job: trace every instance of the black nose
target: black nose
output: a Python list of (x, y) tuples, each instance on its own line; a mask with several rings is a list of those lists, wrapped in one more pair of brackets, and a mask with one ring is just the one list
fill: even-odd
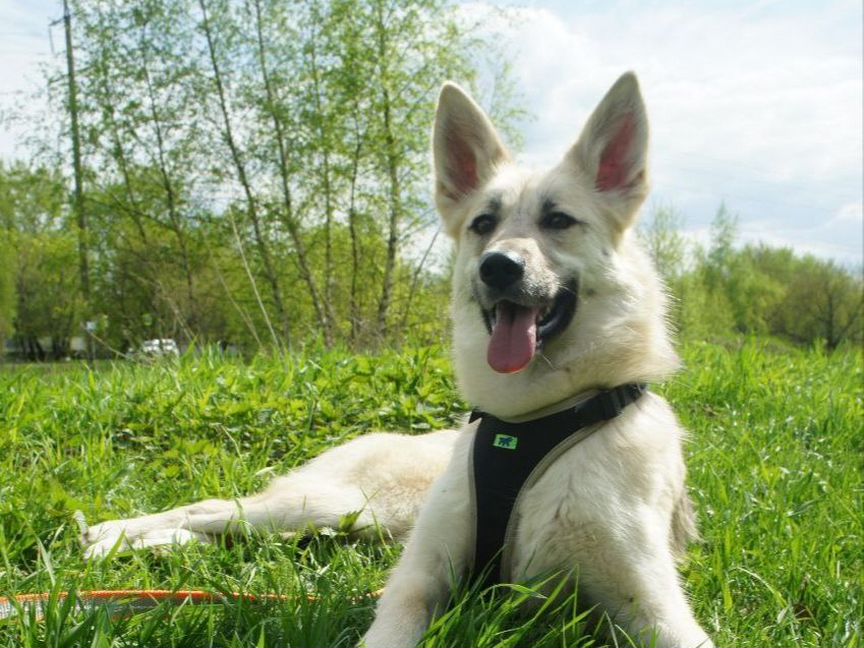
[(525, 262), (520, 256), (505, 252), (488, 252), (481, 258), (479, 271), (482, 281), (490, 287), (498, 289), (506, 289), (524, 276)]

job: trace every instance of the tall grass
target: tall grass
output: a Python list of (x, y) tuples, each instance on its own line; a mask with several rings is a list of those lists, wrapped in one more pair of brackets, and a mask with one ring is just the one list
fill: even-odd
[[(161, 510), (206, 497), (233, 498), (264, 487), (272, 472), (285, 471), (348, 438), (377, 428), (422, 431), (454, 425), (466, 407), (456, 393), (449, 362), (441, 349), (417, 349), (371, 357), (314, 351), (299, 357), (239, 362), (211, 354), (148, 366), (123, 363), (100, 365), (92, 372), (78, 365), (0, 368), (0, 597), (27, 592), (144, 588), (200, 589), (289, 594), (291, 602), (265, 605), (240, 602), (204, 607), (165, 606), (129, 618), (75, 607), (74, 599), (51, 602), (43, 622), (28, 613), (0, 623), (0, 646), (352, 646), (371, 621), (372, 603), (361, 595), (381, 587), (401, 548), (355, 540), (338, 533), (293, 539), (255, 535), (233, 543), (187, 546), (175, 552), (139, 552), (92, 564), (83, 563), (72, 512), (80, 508), (91, 522)], [(864, 401), (861, 358), (855, 353), (827, 355), (818, 350), (778, 352), (755, 341), (731, 348), (692, 344), (683, 349), (687, 369), (668, 385), (655, 387), (667, 396), (692, 434), (688, 446), (691, 490), (699, 512), (703, 541), (692, 547), (683, 574), (698, 617), (721, 646), (860, 646), (864, 614), (862, 484)], [(595, 645), (607, 635), (592, 637), (584, 612), (563, 589), (543, 596), (534, 588), (516, 587), (508, 595), (461, 596), (429, 632), (428, 645), (559, 646)]]

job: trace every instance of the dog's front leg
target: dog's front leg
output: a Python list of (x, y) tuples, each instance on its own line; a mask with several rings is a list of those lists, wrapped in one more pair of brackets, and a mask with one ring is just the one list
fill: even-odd
[(403, 554), (386, 584), (384, 593), (377, 606), (375, 620), (361, 643), (367, 648), (412, 648), (420, 641), (436, 613), (442, 612), (449, 596), (452, 576), (463, 573), (468, 557), (471, 538), (471, 499), (468, 490), (467, 453), (457, 448), (453, 460), (447, 470), (433, 486), (422, 508)]
[(713, 648), (713, 643), (695, 619), (681, 585), (663, 521), (652, 512), (631, 517), (615, 532), (604, 536), (604, 548), (580, 566), (580, 586), (590, 598), (610, 614), (615, 622), (623, 627), (638, 644), (658, 648)]
[(422, 638), (434, 615), (446, 604), (449, 588), (447, 561), (445, 555), (439, 552), (430, 552), (424, 555), (409, 555), (404, 557), (388, 581), (383, 595), (376, 609), (376, 616), (361, 645), (367, 648), (414, 648)]

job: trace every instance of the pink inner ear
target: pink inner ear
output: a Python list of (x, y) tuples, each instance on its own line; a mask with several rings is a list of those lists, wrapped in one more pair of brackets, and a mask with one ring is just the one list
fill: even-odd
[(628, 185), (633, 172), (632, 165), (631, 153), (636, 127), (635, 121), (632, 115), (625, 115), (617, 126), (617, 131), (608, 143), (601, 155), (596, 178), (596, 187), (601, 191), (607, 191), (622, 188)]
[(469, 194), (478, 186), (478, 179), (476, 155), (469, 144), (464, 138), (457, 136), (451, 136), (448, 140), (448, 168), (451, 182), (459, 194), (456, 198)]

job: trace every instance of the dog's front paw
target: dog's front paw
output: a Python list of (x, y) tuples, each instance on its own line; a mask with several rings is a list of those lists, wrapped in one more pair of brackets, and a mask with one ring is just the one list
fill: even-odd
[(411, 614), (398, 617), (387, 614), (381, 615), (379, 614), (359, 645), (363, 648), (411, 648), (419, 643), (425, 631), (426, 624), (417, 618), (412, 618)]
[(130, 549), (126, 520), (113, 520), (98, 524), (88, 528), (81, 527), (81, 541), (84, 548), (84, 558), (88, 560), (103, 558), (112, 552), (122, 552)]
[(686, 623), (687, 627), (681, 628), (676, 628), (675, 631), (662, 632), (651, 645), (660, 647), (677, 648), (715, 648), (712, 641), (707, 635), (703, 629), (695, 623)]
[(98, 560), (117, 553), (141, 549), (182, 545), (193, 541), (211, 542), (206, 535), (181, 528), (142, 527), (133, 520), (113, 520), (96, 525), (82, 532), (82, 539), (85, 560)]
[(404, 639), (399, 632), (393, 629), (371, 628), (363, 638), (359, 644), (360, 648), (406, 648), (417, 644), (406, 643)]

